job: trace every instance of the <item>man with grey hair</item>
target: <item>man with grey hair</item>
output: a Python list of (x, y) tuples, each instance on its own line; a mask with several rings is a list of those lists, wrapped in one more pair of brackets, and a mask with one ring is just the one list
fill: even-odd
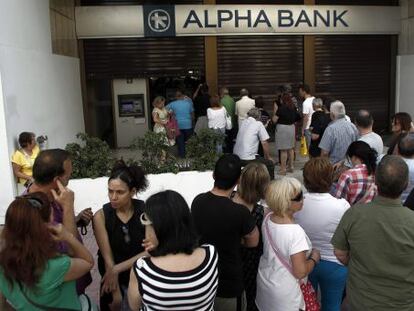
[(321, 98), (316, 98), (312, 101), (314, 113), (312, 114), (312, 118), (310, 126), (311, 136), (311, 142), (309, 148), (309, 155), (312, 157), (317, 157), (321, 155), (321, 149), (319, 148), (319, 144), (325, 131), (331, 120), (328, 114), (324, 112), (323, 106), (323, 102)]
[(249, 96), (249, 92), (247, 89), (243, 88), (240, 92), (241, 99), (240, 100), (236, 102), (235, 111), (235, 113), (238, 117), (238, 125), (240, 129), (242, 123), (247, 117), (247, 113), (251, 108), (255, 107), (255, 100), (250, 98)]
[(408, 182), (408, 168), (405, 162), (399, 156), (385, 156), (378, 165), (375, 174), (375, 180), (379, 194), (372, 202), (364, 204), (356, 204), (345, 212), (331, 240), (337, 260), (348, 267), (347, 293), (350, 310), (390, 310), (409, 311), (414, 310), (414, 297), (412, 293), (414, 286), (414, 268), (413, 264), (414, 252), (414, 212), (402, 206), (400, 197)]
[[(274, 179), (274, 161), (270, 155), (270, 151), (268, 142), (269, 136), (263, 124), (260, 119), (261, 115), (259, 108), (254, 107), (248, 111), (246, 120), (244, 120), (239, 129), (234, 148), (233, 153), (239, 156), (242, 161), (242, 165), (244, 166), (253, 161), (257, 161), (265, 164), (269, 172), (271, 179)], [(261, 143), (263, 149), (264, 159), (257, 154), (258, 152), (259, 143)]]
[(319, 144), (319, 148), (321, 149), (321, 156), (328, 157), (331, 163), (334, 164), (342, 163), (345, 158), (347, 150), (350, 144), (358, 139), (358, 131), (354, 124), (347, 121), (345, 117), (346, 115), (345, 107), (343, 103), (339, 101), (334, 101), (330, 107), (330, 116), (332, 121), (326, 129)]

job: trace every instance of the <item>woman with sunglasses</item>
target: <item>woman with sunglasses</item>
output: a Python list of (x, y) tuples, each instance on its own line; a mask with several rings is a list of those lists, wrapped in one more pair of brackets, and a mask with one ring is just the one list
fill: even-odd
[(262, 227), (263, 237), (263, 254), (260, 260), (257, 279), (257, 286), (256, 305), (260, 311), (292, 311), (305, 310), (305, 304), (300, 285), (300, 280), (306, 283), (308, 274), (313, 270), (319, 261), (320, 257), (319, 251), (313, 250), (310, 240), (301, 226), (295, 223), (293, 215), (302, 209), (303, 203), (303, 194), (300, 183), (296, 178), (286, 177), (271, 182), (266, 191), (265, 198), (270, 211), (265, 217)]
[(110, 202), (104, 205), (95, 215), (93, 219), (94, 232), (99, 249), (98, 254), (98, 268), (102, 277), (100, 293), (101, 291), (100, 305), (102, 311), (111, 310), (120, 310), (125, 302), (124, 295), (128, 286), (129, 278), (129, 271), (133, 264), (139, 257), (143, 255), (144, 249), (142, 245), (145, 235), (144, 228), (141, 224), (140, 217), (144, 209), (144, 202), (134, 198), (138, 192), (145, 190), (147, 186), (147, 182), (146, 175), (140, 167), (135, 165), (127, 166), (122, 160), (115, 164), (108, 181), (108, 195)]
[[(82, 310), (81, 301), (76, 292), (76, 280), (92, 269), (94, 262), (93, 257), (83, 244), (61, 224), (52, 225), (52, 216), (50, 204), (46, 195), (40, 192), (36, 192), (29, 195), (18, 197), (10, 204), (6, 213), (4, 229), (1, 234), (2, 246), (0, 253), (0, 296), (4, 296), (12, 306), (14, 310), (61, 310), (58, 308), (67, 308), (64, 310)], [(72, 252), (72, 257), (58, 253), (56, 243), (63, 242), (67, 243)], [(4, 298), (0, 297), (0, 310), (8, 310)]]
[(341, 308), (342, 299), (347, 277), (347, 268), (338, 261), (334, 253), (334, 249), (331, 243), (332, 237), (343, 215), (351, 205), (344, 199), (336, 198), (329, 193), (332, 183), (334, 172), (334, 168), (327, 158), (313, 158), (305, 164), (303, 172), (304, 184), (308, 192), (304, 198), (303, 209), (295, 214), (295, 220), (306, 232), (315, 248), (319, 249), (321, 253), (321, 259), (319, 263), (310, 274), (309, 278), (315, 290), (319, 287), (321, 291), (321, 303), (323, 311), (339, 311)]
[(152, 250), (147, 248), (151, 256), (138, 259), (131, 271), (128, 292), (129, 307), (133, 310), (169, 310), (213, 310), (215, 297), (218, 284), (217, 253), (212, 245), (204, 245), (198, 246), (198, 239), (188, 205), (182, 196), (174, 191), (168, 190), (153, 195), (146, 201), (145, 212), (140, 218), (145, 227), (146, 237), (149, 245), (155, 246)]

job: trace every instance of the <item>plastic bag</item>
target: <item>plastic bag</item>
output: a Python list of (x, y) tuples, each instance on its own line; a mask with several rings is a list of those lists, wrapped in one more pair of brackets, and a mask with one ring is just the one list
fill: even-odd
[(305, 136), (302, 136), (300, 142), (300, 155), (304, 157), (308, 156), (308, 149), (306, 140)]

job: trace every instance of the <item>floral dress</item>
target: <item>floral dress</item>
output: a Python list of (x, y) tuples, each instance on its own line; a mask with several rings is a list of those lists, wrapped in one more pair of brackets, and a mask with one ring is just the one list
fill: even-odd
[[(167, 123), (168, 119), (168, 112), (165, 108), (161, 109), (157, 108), (154, 108), (152, 112), (153, 116), (155, 114), (157, 114), (160, 121), (164, 123), (164, 124)], [(157, 123), (156, 122), (153, 129), (155, 133), (162, 133), (166, 134), (166, 129), (164, 125)]]
[[(173, 139), (168, 139), (165, 125), (157, 123), (155, 123), (153, 130), (156, 133), (163, 133), (165, 136), (166, 144), (171, 146), (175, 144), (175, 140)], [(159, 120), (165, 124), (166, 124), (169, 119), (169, 115), (167, 109), (165, 108), (160, 109), (158, 108), (154, 108), (152, 112), (153, 115), (157, 113)]]

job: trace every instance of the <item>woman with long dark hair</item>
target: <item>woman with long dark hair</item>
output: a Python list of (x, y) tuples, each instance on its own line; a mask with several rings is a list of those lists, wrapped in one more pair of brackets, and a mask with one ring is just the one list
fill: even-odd
[[(2, 246), (0, 253), (0, 292), (12, 306), (16, 310), (60, 310), (57, 308), (65, 308), (69, 310), (82, 310), (81, 301), (77, 294), (75, 281), (93, 268), (94, 261), (92, 256), (82, 243), (61, 224), (52, 225), (51, 208), (47, 196), (39, 191), (25, 196), (18, 197), (11, 203), (6, 213), (4, 229), (1, 234)], [(58, 241), (67, 243), (72, 252), (72, 257), (60, 254), (56, 250)], [(5, 301), (1, 299), (4, 305), (0, 301), (0, 309), (5, 310)]]
[(276, 123), (275, 144), (277, 150), (280, 150), (280, 168), (279, 175), (286, 175), (286, 172), (293, 172), (294, 168), (295, 128), (295, 123), (301, 118), (291, 96), (285, 93), (281, 98), (281, 102), (280, 106), (275, 105), (274, 108), (273, 122)]
[(138, 259), (130, 273), (130, 280), (128, 290), (129, 307), (133, 310), (214, 310), (214, 301), (218, 283), (218, 275), (217, 264), (218, 256), (214, 246), (206, 244), (199, 246), (198, 238), (188, 205), (182, 196), (175, 191), (167, 190), (153, 195), (146, 201), (145, 212), (141, 217), (141, 222), (145, 227), (147, 241), (145, 245), (151, 256)]
[(398, 154), (398, 144), (401, 139), (406, 133), (413, 132), (414, 130), (411, 115), (405, 112), (397, 112), (392, 118), (392, 128), (391, 130), (393, 135), (392, 136), (387, 153), (389, 155)]
[(360, 141), (354, 141), (348, 148), (347, 153), (347, 157), (353, 166), (351, 169), (347, 170), (340, 175), (334, 194), (335, 197), (340, 198), (344, 198), (352, 205), (356, 203), (367, 203), (372, 201), (377, 191), (375, 184), (375, 172), (377, 160), (377, 152), (369, 146), (366, 142)]
[(121, 310), (123, 303), (126, 304), (124, 297), (129, 281), (129, 271), (133, 264), (140, 256), (144, 255), (144, 249), (142, 245), (145, 236), (144, 229), (140, 221), (140, 217), (144, 210), (144, 202), (135, 198), (137, 193), (144, 190), (147, 186), (147, 182), (146, 175), (140, 167), (135, 165), (127, 166), (123, 161), (119, 161), (113, 168), (108, 181), (108, 195), (110, 202), (105, 204), (95, 215), (93, 220), (94, 232), (99, 249), (98, 254), (98, 265), (99, 271), (102, 277), (100, 305), (102, 311), (109, 310)]

